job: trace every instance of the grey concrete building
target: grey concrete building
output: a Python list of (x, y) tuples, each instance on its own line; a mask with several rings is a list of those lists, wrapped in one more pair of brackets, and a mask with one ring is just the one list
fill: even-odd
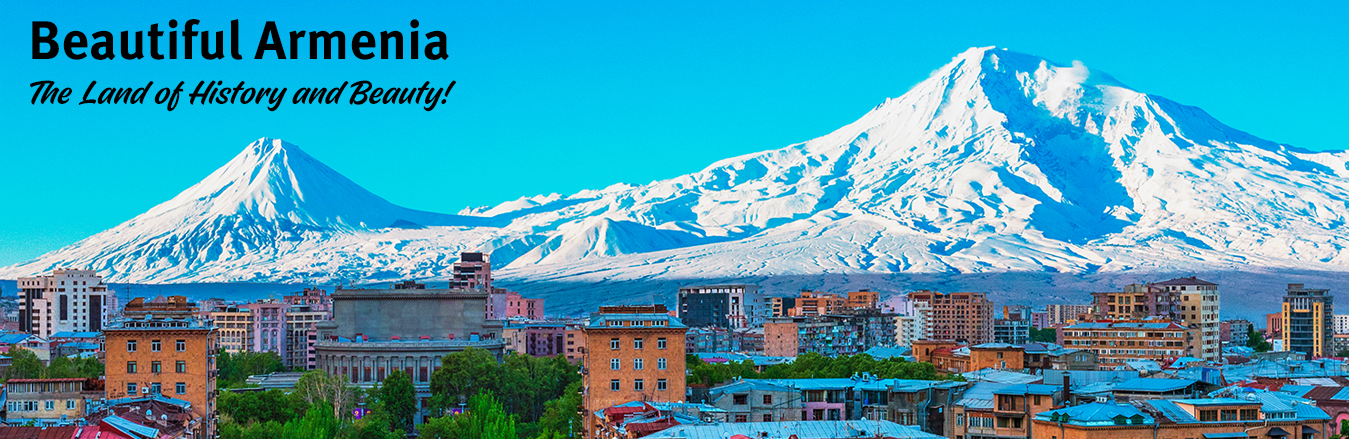
[(688, 327), (718, 327), (732, 329), (741, 329), (762, 325), (770, 306), (756, 285), (709, 285), (680, 287), (678, 295), (677, 315)]
[[(319, 339), (315, 344), (317, 367), (331, 374), (345, 376), (356, 385), (369, 388), (380, 382), (393, 370), (402, 370), (411, 375), (419, 402), (431, 396), (429, 385), (431, 375), (440, 368), (442, 357), (472, 347), (486, 349), (500, 360), (505, 346), (501, 322), (487, 320), (484, 313), (488, 290), (427, 289), (421, 284), (403, 283), (389, 289), (338, 289), (333, 293), (334, 321), (315, 324)], [(425, 415), (419, 412), (414, 421), (420, 423)]]

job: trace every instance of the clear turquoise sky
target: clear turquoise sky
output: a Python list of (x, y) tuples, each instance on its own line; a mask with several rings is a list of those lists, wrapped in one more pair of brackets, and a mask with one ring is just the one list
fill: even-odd
[[(1015, 6), (1002, 2), (916, 5), (897, 2), (762, 2), (729, 6), (724, 2), (569, 2), (565, 5), (510, 2), (364, 4), (265, 2), (214, 7), (66, 2), (7, 2), (0, 10), (0, 167), (0, 266), (23, 261), (116, 225), (177, 194), (228, 161), (249, 142), (264, 135), (286, 139), (377, 194), (409, 208), (446, 212), (533, 195), (652, 181), (696, 171), (717, 160), (807, 140), (849, 123), (886, 98), (898, 96), (967, 47), (995, 45), (1064, 62), (1079, 60), (1139, 90), (1204, 108), (1222, 121), (1261, 137), (1313, 150), (1346, 149), (1348, 36), (1346, 2), (1161, 2), (1124, 6), (1082, 1)], [(367, 78), (387, 87), (458, 81), (447, 105), (428, 113), (416, 108), (282, 106), (276, 113), (254, 106), (191, 107), (168, 113), (159, 107), (31, 106), (29, 82), (48, 79), (82, 90), (92, 79), (111, 86), (215, 79), (266, 86), (329, 86)], [(30, 60), (31, 20), (53, 20), (64, 31), (148, 30), (149, 24), (200, 18), (202, 30), (220, 29), (239, 18), (245, 60)], [(421, 21), (420, 31), (442, 30), (451, 37), (448, 60), (251, 60), (264, 21), (276, 20), (281, 30), (405, 30), (413, 17)]]

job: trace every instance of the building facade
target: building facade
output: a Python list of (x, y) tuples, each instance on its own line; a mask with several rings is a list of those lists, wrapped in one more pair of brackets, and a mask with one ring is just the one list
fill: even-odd
[(475, 290), (492, 290), (492, 280), (490, 254), (475, 252), (463, 252), (460, 256), (460, 260), (452, 264), (452, 277), (449, 285), (450, 289)]
[(161, 395), (190, 402), (194, 414), (204, 420), (198, 433), (208, 437), (214, 437), (217, 389), (216, 336), (214, 328), (193, 317), (178, 319), (162, 319), (151, 316), (145, 319), (126, 319), (114, 322), (104, 330), (106, 350), (106, 398), (111, 399)]
[(472, 347), (485, 350), (498, 359), (504, 354), (505, 344), (500, 321), (487, 320), (483, 311), (488, 294), (487, 290), (429, 289), (420, 284), (404, 282), (387, 289), (338, 289), (332, 292), (334, 320), (316, 323), (317, 339), (315, 345), (316, 367), (332, 375), (346, 376), (354, 385), (372, 389), (394, 370), (401, 370), (411, 376), (419, 403), (414, 422), (421, 423), (426, 415), (422, 401), (430, 397), (430, 376), (440, 368), (443, 357)]
[[(635, 401), (680, 402), (685, 400), (685, 333), (687, 328), (678, 318), (670, 316), (664, 305), (645, 306), (602, 306), (583, 328), (586, 350), (583, 361), (583, 403), (586, 412), (590, 413), (620, 404)], [(597, 425), (587, 425), (587, 432), (596, 431)]]
[(45, 338), (56, 332), (75, 331), (101, 331), (111, 311), (106, 306), (109, 295), (108, 289), (101, 276), (92, 270), (66, 269), (55, 269), (51, 274), (17, 278), (16, 283), (18, 290), (19, 324), (21, 331)]
[(764, 326), (764, 354), (768, 356), (794, 357), (807, 352), (815, 352), (826, 356), (855, 355), (873, 347), (894, 345), (896, 338), (895, 315), (873, 310), (851, 314), (807, 317), (771, 317)]
[(1240, 319), (1228, 320), (1220, 322), (1219, 326), (1220, 336), (1220, 341), (1228, 343), (1233, 346), (1245, 346), (1248, 344), (1250, 331), (1253, 327), (1252, 323), (1246, 320)]
[(969, 292), (962, 292), (946, 294), (932, 291), (918, 291), (907, 294), (911, 303), (924, 302), (932, 308), (931, 317), (927, 322), (928, 326), (925, 331), (930, 339), (939, 340), (950, 340), (973, 344), (987, 343), (993, 341), (994, 306), (985, 293)]
[(737, 285), (701, 285), (681, 287), (678, 292), (676, 308), (676, 316), (686, 325), (692, 327), (717, 327), (731, 329), (747, 328), (761, 325), (769, 305), (756, 285)]
[(1196, 339), (1193, 343), (1195, 347), (1192, 356), (1209, 361), (1217, 361), (1221, 355), (1221, 345), (1219, 308), (1220, 302), (1218, 284), (1191, 277), (1179, 278), (1153, 284), (1170, 293), (1179, 293), (1181, 297), (1181, 322), (1193, 331), (1191, 336)]
[(1100, 367), (1105, 371), (1124, 365), (1127, 360), (1150, 360), (1161, 361), (1183, 357), (1193, 350), (1190, 340), (1188, 328), (1162, 318), (1151, 318), (1144, 320), (1121, 320), (1088, 322), (1065, 326), (1059, 330), (1060, 343), (1066, 348), (1095, 352)]
[(1284, 350), (1302, 352), (1312, 358), (1333, 355), (1334, 315), (1333, 297), (1327, 289), (1308, 289), (1302, 284), (1288, 284), (1283, 300), (1281, 337)]
[(11, 425), (21, 425), (31, 420), (40, 426), (56, 421), (75, 420), (83, 418), (86, 413), (86, 401), (94, 399), (103, 399), (102, 389), (98, 388), (96, 392), (90, 393), (96, 381), (83, 378), (49, 378), (47, 379), (14, 379), (7, 381), (4, 385), (6, 396), (5, 407), (7, 411), (5, 422)]
[(1080, 316), (1093, 314), (1093, 305), (1087, 304), (1083, 305), (1075, 304), (1050, 304), (1045, 307), (1044, 325), (1040, 328), (1051, 327), (1075, 323), (1080, 320)]

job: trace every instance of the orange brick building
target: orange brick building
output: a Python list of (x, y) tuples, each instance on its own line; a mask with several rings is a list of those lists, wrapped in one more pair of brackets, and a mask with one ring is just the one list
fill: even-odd
[(213, 419), (216, 408), (216, 342), (215, 329), (194, 318), (164, 319), (151, 317), (139, 320), (131, 319), (115, 322), (104, 330), (106, 352), (106, 398), (142, 397), (157, 394), (190, 402), (194, 413), (205, 421), (197, 431), (206, 437), (214, 437), (215, 427)]
[[(679, 319), (671, 316), (663, 305), (648, 306), (623, 306), (601, 307), (583, 329), (585, 350), (583, 360), (584, 384), (584, 409), (590, 413), (630, 401), (682, 402), (685, 398), (685, 336), (687, 328)], [(589, 431), (595, 431), (596, 425), (587, 425)]]
[(930, 329), (929, 333), (933, 339), (952, 340), (972, 345), (993, 342), (994, 306), (984, 293), (970, 292), (962, 292), (946, 294), (932, 291), (916, 291), (908, 294), (909, 302), (921, 302), (929, 304), (932, 309), (929, 315), (927, 325)]
[[(1328, 438), (1329, 416), (1314, 406), (1296, 403), (1261, 404), (1266, 398), (1249, 400), (1233, 398), (1153, 400), (1138, 404), (1092, 403), (1041, 412), (1035, 415), (1032, 422), (1031, 439), (1101, 439), (1146, 438), (1169, 439), (1222, 438)], [(1276, 399), (1286, 400), (1292, 397), (1277, 396)]]
[(1123, 365), (1130, 360), (1154, 360), (1159, 362), (1186, 356), (1195, 350), (1196, 339), (1187, 328), (1164, 318), (1150, 318), (1145, 320), (1103, 320), (1079, 323), (1060, 328), (1059, 338), (1064, 347), (1093, 352), (1098, 355), (1099, 368), (1106, 370)]
[(948, 341), (918, 341), (913, 343), (913, 354), (917, 362), (929, 362), (939, 371), (957, 374), (991, 368), (995, 369), (1019, 371), (1025, 368), (1025, 347), (1001, 343), (990, 343), (972, 346), (961, 345)]

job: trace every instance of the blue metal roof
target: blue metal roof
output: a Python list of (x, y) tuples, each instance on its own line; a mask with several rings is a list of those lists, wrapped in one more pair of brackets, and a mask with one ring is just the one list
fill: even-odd
[(1040, 376), (1026, 374), (1005, 370), (987, 368), (980, 370), (962, 373), (961, 376), (971, 381), (986, 381), (998, 383), (1013, 384), (1025, 384), (1038, 382), (1042, 380)]
[(0, 335), (0, 343), (9, 344), (15, 344), (20, 343), (28, 339), (32, 335), (28, 334), (6, 334), (4, 335)]
[(1135, 416), (1141, 417), (1142, 422), (1138, 425), (1150, 425), (1155, 423), (1155, 419), (1151, 416), (1128, 404), (1104, 403), (1091, 403), (1054, 410), (1046, 411), (1035, 415), (1035, 419), (1054, 422), (1055, 415), (1062, 416), (1066, 414), (1068, 420), (1063, 422), (1071, 425), (1094, 426), (1116, 425), (1115, 419), (1120, 416), (1133, 420)]
[(880, 436), (894, 438), (937, 439), (941, 436), (923, 432), (916, 426), (906, 426), (887, 421), (859, 420), (849, 421), (801, 421), (767, 422), (724, 423), (709, 425), (678, 425), (645, 437), (652, 439), (676, 438), (681, 439), (723, 439), (736, 435), (743, 435), (760, 439), (762, 432), (768, 432), (770, 438), (785, 438), (792, 435), (800, 439), (812, 439), (871, 438)]
[(101, 421), (108, 424), (130, 436), (138, 436), (144, 438), (159, 438), (159, 430), (151, 427), (144, 426), (120, 417), (114, 415), (110, 415), (102, 419)]
[(907, 359), (914, 358), (909, 354), (913, 353), (911, 348), (895, 347), (879, 347), (873, 347), (862, 352), (878, 360), (892, 358), (898, 358)]
[(83, 332), (61, 331), (63, 332), (58, 332), (51, 335), (51, 338), (97, 338), (101, 336), (101, 332)]
[(1190, 379), (1143, 378), (1136, 378), (1120, 383), (1115, 386), (1115, 391), (1134, 392), (1167, 392), (1179, 390), (1193, 385), (1198, 381)]
[(1042, 384), (1013, 384), (994, 391), (994, 395), (1052, 395), (1061, 389), (1061, 387)]

